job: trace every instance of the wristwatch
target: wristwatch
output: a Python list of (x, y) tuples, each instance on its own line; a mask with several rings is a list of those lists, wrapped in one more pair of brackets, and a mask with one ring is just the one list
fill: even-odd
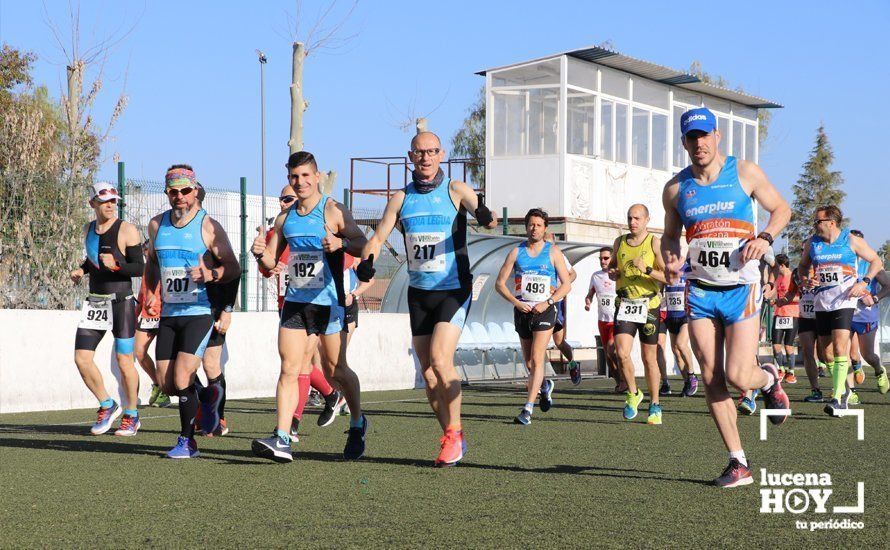
[(548, 298), (547, 301), (548, 305), (554, 305), (555, 302), (554, 301), (552, 298)]
[(866, 276), (861, 279), (861, 282), (865, 283), (866, 285), (870, 284), (872, 280), (871, 278)]
[(645, 274), (650, 276), (653, 271), (653, 267), (649, 266), (647, 266), (645, 270)]
[(210, 271), (213, 283), (219, 280), (219, 274), (217, 269), (211, 269)]
[(774, 241), (774, 240), (773, 236), (769, 233), (765, 231), (758, 234), (757, 237), (758, 238), (762, 239), (768, 242), (770, 246), (772, 246)]
[(230, 305), (226, 305), (223, 311), (229, 313), (233, 312), (233, 307)]

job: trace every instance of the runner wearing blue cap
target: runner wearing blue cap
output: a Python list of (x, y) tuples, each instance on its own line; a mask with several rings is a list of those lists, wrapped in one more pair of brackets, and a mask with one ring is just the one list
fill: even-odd
[[(724, 488), (750, 484), (753, 480), (736, 425), (737, 412), (726, 382), (743, 391), (762, 388), (767, 408), (787, 409), (789, 404), (776, 368), (771, 363), (758, 368), (751, 358), (751, 351), (756, 349), (759, 330), (759, 261), (772, 244), (774, 238), (790, 221), (791, 209), (756, 163), (721, 155), (718, 148), (721, 138), (714, 115), (705, 107), (684, 112), (680, 121), (683, 145), (692, 163), (670, 180), (664, 187), (665, 229), (661, 244), (668, 280), (672, 283), (679, 279), (686, 257), (681, 254), (680, 232), (685, 228), (688, 245), (687, 308), (689, 329), (694, 351), (700, 364), (707, 403), (729, 454), (729, 464), (714, 484)], [(765, 231), (755, 236), (754, 199), (769, 215)], [(785, 416), (769, 417), (776, 425), (785, 421)]]

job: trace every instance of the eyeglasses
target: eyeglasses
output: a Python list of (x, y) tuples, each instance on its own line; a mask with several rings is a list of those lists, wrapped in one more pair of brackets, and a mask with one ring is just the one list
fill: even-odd
[(281, 196), (279, 197), (279, 201), (285, 203), (285, 204), (289, 204), (294, 201), (296, 197), (292, 195), (284, 195), (286, 196)]
[(171, 198), (179, 195), (186, 196), (193, 192), (196, 189), (193, 187), (185, 187), (181, 188), (169, 188), (164, 191)]
[(413, 157), (419, 158), (423, 158), (424, 156), (433, 157), (439, 154), (441, 150), (440, 148), (431, 148), (433, 149), (417, 150), (412, 150), (411, 153)]
[(611, 259), (611, 257), (602, 257), (601, 255), (600, 260), (601, 261), (610, 261)]
[(820, 224), (824, 222), (834, 221), (831, 219), (824, 218), (822, 219), (818, 219), (814, 220), (814, 225), (818, 226)]

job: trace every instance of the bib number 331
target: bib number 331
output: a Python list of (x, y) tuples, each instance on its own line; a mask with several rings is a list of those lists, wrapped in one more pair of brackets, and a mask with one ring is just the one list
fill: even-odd
[(648, 307), (649, 299), (644, 298), (634, 300), (624, 299), (620, 300), (616, 320), (634, 323), (647, 323)]

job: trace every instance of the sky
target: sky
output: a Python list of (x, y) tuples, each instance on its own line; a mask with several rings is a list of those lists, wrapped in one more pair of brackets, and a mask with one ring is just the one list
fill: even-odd
[[(361, 0), (337, 34), (347, 40), (336, 49), (311, 52), (304, 70), (304, 94), (311, 104), (305, 118), (305, 147), (317, 156), (321, 169), (338, 171), (337, 199), (349, 181), (350, 157), (405, 155), (412, 134), (398, 127), (413, 116), (429, 115), (430, 127), (444, 138), (446, 148), (485, 80), (476, 71), (611, 41), (620, 53), (681, 70), (697, 59), (708, 73), (723, 75), (733, 85), (786, 106), (774, 112), (767, 142), (761, 147), (760, 164), (790, 204), (792, 187), (814, 143), (817, 128), (823, 123), (835, 153), (834, 169), (842, 171), (847, 195), (843, 211), (876, 248), (890, 237), (890, 194), (884, 166), (890, 118), (887, 30), (890, 26), (890, 2), (866, 1), (844, 4), (820, 1), (714, 3), (696, 8), (662, 2), (526, 1), (486, 2), (455, 0), (447, 3)], [(237, 2), (83, 1), (79, 14), (83, 49), (131, 31), (110, 50), (102, 75), (103, 87), (92, 114), (104, 126), (121, 92), (130, 99), (105, 149), (100, 177), (116, 180), (115, 153), (125, 162), (128, 177), (161, 180), (169, 164), (184, 162), (194, 165), (200, 180), (210, 186), (237, 189), (239, 177), (248, 177), (249, 191), (259, 193), (261, 179), (259, 49), (265, 52), (267, 195), (274, 196), (286, 182), (284, 166), (288, 153), (291, 59), (296, 3), (292, 1)], [(33, 77), (58, 98), (65, 82), (65, 58), (46, 21), (55, 21), (64, 43), (70, 44), (69, 1), (0, 0), (0, 41), (37, 54)], [(306, 0), (301, 7), (298, 35), (303, 39), (329, 1)], [(338, 23), (352, 3), (342, 0), (332, 8), (329, 24)]]

